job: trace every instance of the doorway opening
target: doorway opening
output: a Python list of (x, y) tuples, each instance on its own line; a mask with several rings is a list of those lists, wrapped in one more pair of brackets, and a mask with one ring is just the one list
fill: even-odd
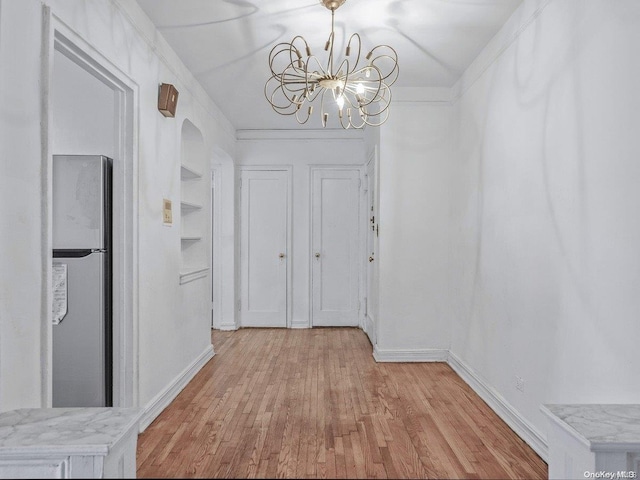
[[(52, 159), (55, 154), (96, 154), (108, 156), (113, 159), (113, 231), (112, 235), (113, 285), (112, 315), (113, 320), (112, 383), (112, 404), (116, 407), (136, 406), (137, 402), (137, 385), (133, 382), (137, 375), (137, 319), (136, 315), (137, 295), (137, 204), (137, 166), (135, 126), (137, 90), (135, 83), (84, 40), (52, 15), (49, 24), (47, 67), (45, 73), (51, 94), (47, 100), (47, 125), (43, 127), (48, 138), (48, 200), (51, 205), (52, 193)], [(51, 312), (47, 319), (46, 357), (52, 362)], [(46, 404), (51, 405), (51, 364), (44, 380), (48, 398)], [(48, 230), (52, 232), (52, 217), (49, 213)]]

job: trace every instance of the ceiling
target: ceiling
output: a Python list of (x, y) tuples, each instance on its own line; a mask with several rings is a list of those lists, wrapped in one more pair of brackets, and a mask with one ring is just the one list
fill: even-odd
[[(264, 96), (264, 84), (270, 75), (268, 63), (269, 52), (276, 43), (291, 41), (295, 35), (303, 35), (319, 59), (327, 58), (323, 49), (331, 28), (331, 12), (315, 0), (137, 0), (144, 11), (236, 129), (301, 129), (293, 117), (279, 115), (271, 109)], [(388, 44), (398, 52), (400, 75), (392, 90), (397, 87), (451, 87), (523, 0), (348, 0), (336, 13), (336, 52), (343, 52), (342, 42), (354, 32), (361, 35), (365, 52), (378, 44)], [(303, 128), (321, 128), (320, 119), (318, 115)]]

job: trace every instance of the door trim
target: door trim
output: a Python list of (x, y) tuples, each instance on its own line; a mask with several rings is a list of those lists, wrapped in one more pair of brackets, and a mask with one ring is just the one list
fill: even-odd
[[(293, 301), (292, 294), (292, 263), (293, 265), (292, 252), (293, 239), (292, 235), (293, 215), (292, 201), (293, 199), (293, 165), (241, 165), (236, 167), (238, 184), (241, 184), (242, 172), (247, 171), (282, 171), (287, 172), (287, 187), (286, 240), (287, 244), (284, 252), (287, 260), (286, 265), (286, 328), (291, 328), (292, 322)], [(238, 191), (238, 214), (241, 215), (242, 211), (241, 201), (242, 195), (241, 185), (239, 185)], [(242, 296), (241, 288), (242, 282), (242, 271), (240, 271), (237, 298), (241, 300)], [(241, 314), (240, 319), (239, 326), (242, 327)], [(241, 243), (241, 237), (237, 240)], [(239, 252), (239, 259), (242, 252)], [(238, 227), (240, 229), (241, 220)]]
[[(361, 219), (363, 214), (366, 214), (366, 208), (362, 199), (365, 165), (325, 164), (310, 164), (308, 167), (308, 189), (309, 201), (308, 212), (309, 232), (308, 253), (308, 272), (309, 276), (308, 289), (308, 322), (309, 328), (314, 328), (313, 321), (313, 192), (313, 172), (324, 170), (357, 170), (359, 173), (359, 205), (358, 218)], [(359, 303), (358, 316), (358, 325), (361, 325), (361, 317), (363, 305), (364, 282), (363, 270), (366, 266), (362, 259), (362, 241), (362, 230), (360, 222), (358, 222), (359, 237), (357, 242), (359, 251), (357, 254), (359, 259), (358, 278), (358, 299)]]
[[(363, 220), (364, 224), (363, 251), (366, 252), (362, 273), (364, 289), (363, 296), (363, 302), (366, 302), (366, 310), (363, 311), (362, 320), (362, 328), (368, 336), (372, 345), (376, 346), (378, 337), (377, 306), (378, 299), (373, 297), (372, 293), (378, 292), (377, 285), (375, 281), (378, 261), (378, 238), (377, 234), (372, 238), (374, 258), (374, 263), (371, 269), (369, 265), (368, 258), (371, 253), (369, 247), (369, 239), (371, 223), (370, 222), (371, 214), (378, 220), (375, 222), (376, 228), (379, 222), (378, 195), (378, 166), (377, 145), (368, 153), (366, 166), (364, 166), (365, 182), (365, 195), (364, 216)], [(369, 210), (372, 205), (373, 211)]]
[[(113, 277), (117, 286), (113, 290), (113, 325), (114, 329), (113, 384), (113, 405), (117, 407), (128, 407), (137, 405), (139, 401), (138, 366), (138, 206), (138, 136), (135, 128), (138, 122), (139, 87), (133, 80), (99, 52), (93, 46), (71, 29), (45, 5), (43, 24), (45, 45), (43, 49), (44, 120), (42, 128), (45, 141), (47, 204), (51, 205), (52, 187), (52, 164), (50, 126), (52, 122), (52, 92), (54, 60), (54, 51), (60, 52), (114, 91), (116, 102), (115, 116), (118, 123), (115, 142), (119, 163), (114, 165), (113, 180), (119, 185), (114, 191), (114, 248)], [(52, 353), (51, 307), (43, 317), (43, 362), (45, 366), (42, 376), (43, 392), (43, 406), (51, 406), (52, 396)], [(46, 212), (47, 218), (47, 269), (46, 273), (47, 303), (51, 303), (50, 287), (52, 252), (52, 213), (50, 209)]]

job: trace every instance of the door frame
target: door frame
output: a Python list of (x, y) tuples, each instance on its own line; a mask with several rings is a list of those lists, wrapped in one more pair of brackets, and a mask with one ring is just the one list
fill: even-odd
[[(314, 192), (313, 183), (313, 172), (321, 170), (357, 170), (359, 173), (359, 205), (358, 218), (361, 219), (366, 213), (366, 207), (362, 197), (365, 189), (363, 188), (365, 165), (325, 164), (309, 164), (308, 169), (309, 201), (309, 232), (308, 255), (308, 272), (309, 276), (308, 291), (308, 308), (309, 328), (314, 328), (313, 321), (313, 205), (313, 196)], [(366, 278), (362, 273), (366, 267), (362, 254), (366, 231), (360, 227), (362, 222), (358, 221), (358, 250), (357, 255), (359, 259), (358, 274), (358, 325), (362, 324), (362, 316), (363, 296), (366, 285), (363, 284)]]
[(211, 244), (210, 260), (211, 282), (211, 328), (220, 328), (222, 315), (222, 304), (221, 300), (222, 294), (220, 275), (220, 245), (221, 241), (220, 232), (220, 220), (222, 211), (221, 206), (221, 175), (218, 166), (212, 166), (210, 172), (211, 206), (210, 210)]
[[(43, 83), (45, 91), (43, 101), (45, 111), (42, 129), (46, 152), (44, 170), (46, 174), (47, 204), (51, 206), (52, 192), (52, 139), (50, 134), (53, 117), (52, 91), (54, 68), (54, 54), (57, 50), (113, 90), (116, 101), (115, 121), (117, 122), (115, 144), (119, 162), (114, 167), (113, 178), (115, 186), (113, 198), (114, 203), (113, 276), (114, 280), (113, 299), (113, 407), (129, 407), (138, 405), (139, 399), (138, 370), (138, 208), (138, 137), (136, 129), (138, 118), (139, 87), (133, 80), (99, 52), (83, 38), (71, 29), (45, 5), (44, 11)], [(52, 309), (48, 308), (43, 318), (43, 347), (44, 365), (42, 377), (43, 406), (52, 406)], [(47, 215), (47, 266), (45, 281), (47, 292), (51, 291), (52, 237), (52, 211), (48, 208)], [(50, 306), (52, 300), (51, 293), (47, 293), (47, 302)]]
[[(363, 303), (363, 311), (361, 328), (368, 336), (372, 345), (376, 345), (378, 336), (377, 307), (378, 298), (373, 298), (372, 293), (377, 293), (378, 289), (376, 283), (378, 264), (378, 243), (379, 236), (378, 227), (379, 223), (378, 192), (378, 151), (376, 146), (367, 154), (367, 162), (364, 167), (365, 177), (364, 185), (365, 189), (364, 195), (365, 199), (364, 214), (364, 229), (363, 248), (365, 253), (364, 258), (363, 276), (364, 280)], [(372, 239), (373, 252), (369, 251), (369, 235), (373, 235)], [(375, 234), (371, 233), (371, 215), (374, 219)], [(372, 266), (367, 259), (372, 253), (374, 261)], [(371, 204), (372, 209), (368, 208)]]
[(239, 327), (242, 327), (242, 313), (240, 309), (242, 302), (242, 293), (241, 288), (243, 281), (242, 277), (243, 273), (241, 266), (242, 251), (240, 251), (243, 233), (241, 229), (243, 208), (242, 203), (242, 173), (245, 171), (283, 171), (287, 173), (287, 193), (286, 234), (285, 236), (287, 244), (285, 249), (286, 269), (286, 324), (285, 328), (291, 328), (292, 322), (293, 301), (292, 294), (292, 268), (293, 262), (292, 256), (293, 234), (292, 230), (293, 220), (293, 210), (292, 206), (293, 194), (293, 165), (241, 165), (236, 167), (238, 179), (238, 227), (239, 233), (238, 244), (239, 248), (238, 263), (238, 267), (240, 270), (238, 291), (237, 293), (239, 312)]

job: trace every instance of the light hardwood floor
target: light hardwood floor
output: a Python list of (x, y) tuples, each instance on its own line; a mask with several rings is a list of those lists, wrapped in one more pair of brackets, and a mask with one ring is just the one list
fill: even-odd
[(370, 342), (361, 330), (351, 328), (305, 330), (275, 329), (244, 329), (234, 332), (212, 332), (216, 355), (138, 439), (138, 477), (284, 478), (547, 478), (547, 465), (444, 363), (404, 364), (374, 363)]

